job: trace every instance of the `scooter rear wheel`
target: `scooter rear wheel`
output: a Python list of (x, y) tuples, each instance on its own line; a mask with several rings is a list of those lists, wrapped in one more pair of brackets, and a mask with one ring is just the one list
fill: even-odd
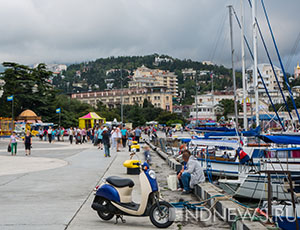
[[(108, 212), (102, 211), (97, 211), (98, 216), (102, 219), (106, 221), (111, 220), (114, 216), (114, 214)], [(99, 200), (99, 204), (103, 205), (104, 206), (108, 206), (109, 204), (107, 200), (102, 198)]]
[(171, 205), (167, 202), (163, 201), (159, 201), (159, 208), (158, 205), (156, 203), (151, 207), (149, 216), (152, 223), (154, 225), (159, 228), (166, 228), (172, 225), (174, 221), (175, 214), (174, 210)]

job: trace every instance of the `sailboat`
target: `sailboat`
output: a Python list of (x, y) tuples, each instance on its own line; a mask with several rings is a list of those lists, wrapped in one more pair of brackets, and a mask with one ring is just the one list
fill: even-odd
[[(300, 190), (300, 159), (297, 152), (300, 150), (299, 146), (291, 146), (291, 144), (300, 145), (300, 137), (296, 137), (283, 135), (277, 137), (268, 135), (256, 135), (270, 144), (253, 146), (246, 145), (242, 147), (244, 152), (252, 159), (251, 164), (241, 164), (236, 157), (222, 158), (222, 155), (215, 155), (209, 154), (209, 147), (218, 148), (224, 151), (237, 151), (240, 142), (228, 144), (229, 140), (192, 140), (191, 142), (198, 146), (206, 146), (206, 155), (201, 154), (200, 160), (208, 175), (217, 175), (232, 176), (236, 175), (238, 179), (218, 179), (220, 186), (232, 194), (237, 197), (244, 197), (262, 200), (268, 199), (266, 174), (261, 171), (290, 171), (292, 180), (294, 184), (294, 191)], [(254, 62), (254, 67), (253, 71), (255, 98), (256, 125), (259, 126), (259, 111), (258, 88), (257, 47), (256, 28), (258, 23), (255, 14), (255, 0), (252, 0), (252, 7), (253, 33), (253, 53), (249, 49)], [(288, 189), (285, 188), (287, 175), (279, 173), (273, 175), (271, 179), (271, 185), (272, 189), (271, 196), (281, 200), (287, 200), (291, 199)], [(273, 107), (274, 105), (268, 91), (261, 74), (259, 73), (262, 82)], [(233, 45), (231, 39), (233, 72), (234, 79)], [(285, 129), (279, 116), (275, 108), (276, 115), (281, 124), (283, 129)], [(244, 109), (244, 125), (247, 125), (245, 121), (246, 117), (246, 112)], [(230, 6), (230, 24), (232, 24), (231, 19), (232, 10)], [(285, 146), (276, 147), (276, 144), (285, 144)], [(240, 140), (240, 134), (236, 130), (237, 136)], [(242, 44), (245, 37), (242, 33)], [(238, 124), (236, 111), (236, 124)], [(218, 151), (214, 150), (215, 154)]]

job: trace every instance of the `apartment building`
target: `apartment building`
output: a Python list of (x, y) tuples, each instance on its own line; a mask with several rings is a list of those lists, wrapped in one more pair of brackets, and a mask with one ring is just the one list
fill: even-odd
[(127, 89), (126, 87), (123, 91), (119, 89), (95, 92), (77, 93), (71, 95), (71, 98), (87, 103), (93, 106), (96, 106), (98, 101), (100, 101), (108, 107), (110, 108), (114, 108), (121, 104), (121, 99), (123, 96), (123, 105), (132, 105), (137, 104), (142, 106), (145, 99), (152, 103), (155, 107), (163, 109), (171, 112), (173, 108), (172, 107), (172, 94), (168, 91), (166, 87), (147, 87), (149, 88), (143, 87), (145, 88), (133, 88)]
[[(279, 88), (276, 81), (275, 75), (270, 64), (259, 64), (258, 67), (268, 91), (277, 91), (280, 89)], [(281, 87), (283, 87), (283, 74), (280, 68), (274, 66), (274, 69), (276, 73), (277, 77)], [(258, 90), (261, 92), (265, 91), (265, 90), (260, 77), (258, 75)], [(248, 69), (247, 70), (247, 71), (250, 75), (250, 85), (253, 85), (253, 66)]]
[(152, 86), (159, 87), (166, 87), (167, 91), (171, 93), (173, 97), (177, 97), (178, 93), (178, 83), (177, 76), (172, 72), (163, 70), (155, 69), (150, 69), (146, 67), (143, 65), (133, 72), (132, 80), (130, 81), (129, 82), (129, 88), (154, 87)]
[(193, 80), (195, 77), (197, 73), (197, 71), (191, 68), (184, 68), (186, 69), (182, 69), (181, 71), (183, 75), (184, 80), (189, 79)]
[(209, 120), (210, 119), (215, 120), (219, 111), (220, 108), (218, 106), (221, 100), (226, 99), (233, 100), (234, 96), (233, 92), (229, 91), (217, 91), (212, 94), (211, 92), (207, 92), (206, 94), (199, 95), (195, 97), (195, 101), (192, 107), (190, 114), (190, 118), (196, 118), (197, 115), (199, 119), (205, 119)]

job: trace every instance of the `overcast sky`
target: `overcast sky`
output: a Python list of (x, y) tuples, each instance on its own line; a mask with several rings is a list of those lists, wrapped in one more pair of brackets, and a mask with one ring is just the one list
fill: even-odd
[[(32, 64), (40, 62), (53, 63), (71, 63), (92, 60), (102, 57), (125, 55), (144, 55), (156, 53), (170, 55), (181, 59), (185, 58), (199, 61), (208, 60), (218, 64), (230, 65), (228, 8), (225, 6), (232, 4), (240, 15), (240, 0), (0, 0), (0, 29), (1, 33), (0, 40), (0, 61), (13, 61), (25, 64)], [(289, 67), (290, 73), (300, 58), (300, 43), (294, 56), (293, 48), (300, 32), (300, 0), (265, 0), (267, 9), (278, 45), (285, 64)], [(259, 0), (257, 4), (257, 15), (273, 57), (277, 61)], [(251, 12), (247, 1), (245, 0), (246, 33), (249, 39), (249, 43), (252, 44), (251, 29)], [(234, 20), (234, 40), (236, 51), (236, 61), (240, 62), (240, 33)], [(259, 49), (259, 62), (266, 62), (266, 56), (262, 49)], [(292, 61), (288, 62), (289, 57), (293, 57)], [(246, 65), (251, 65), (249, 59)]]

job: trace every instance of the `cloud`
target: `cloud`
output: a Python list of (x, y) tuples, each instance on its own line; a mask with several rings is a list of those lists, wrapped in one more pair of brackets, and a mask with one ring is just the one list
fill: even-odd
[[(55, 62), (70, 63), (77, 62), (115, 55), (142, 55), (156, 53), (164, 53), (180, 58), (190, 58), (198, 61), (212, 59), (213, 62), (230, 66), (230, 53), (228, 13), (227, 5), (232, 4), (238, 13), (240, 12), (240, 0), (213, 0), (209, 1), (205, 0), (92, 0), (53, 0), (49, 1), (43, 0), (0, 0), (0, 29), (1, 33), (0, 40), (0, 61), (14, 61), (27, 64), (32, 64), (38, 62), (44, 62), (51, 63)], [(291, 54), (291, 50), (300, 31), (298, 25), (300, 4), (299, 0), (265, 0), (266, 5), (275, 35), (282, 55), (285, 61)], [(272, 45), (261, 7), (258, 0), (258, 17), (268, 45)], [(245, 7), (246, 26), (245, 27), (250, 44), (252, 44), (251, 29), (251, 13), (246, 1), (244, 1)], [(237, 62), (240, 58), (240, 33), (234, 20), (234, 38)], [(259, 61), (266, 61), (265, 54), (259, 49)], [(298, 61), (293, 57), (291, 67)], [(300, 55), (300, 46), (296, 55), (298, 59)], [(271, 57), (276, 57), (273, 49)]]

